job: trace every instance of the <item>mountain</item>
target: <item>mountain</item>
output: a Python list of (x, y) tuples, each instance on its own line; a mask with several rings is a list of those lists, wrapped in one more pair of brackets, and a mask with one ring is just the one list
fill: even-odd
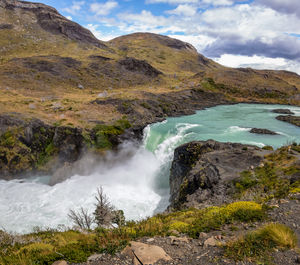
[[(137, 33), (119, 37), (107, 42), (98, 40), (90, 31), (60, 15), (55, 9), (43, 4), (12, 0), (0, 0), (0, 145), (0, 159), (0, 171), (9, 176), (41, 168), (48, 170), (45, 166), (50, 159), (60, 154), (60, 163), (76, 161), (81, 151), (93, 147), (100, 150), (114, 147), (125, 138), (140, 137), (145, 126), (169, 116), (192, 114), (195, 110), (220, 104), (242, 102), (258, 102), (291, 104), (300, 105), (300, 76), (294, 73), (284, 71), (256, 70), (248, 68), (231, 68), (225, 67), (202, 55), (190, 44), (165, 36), (149, 33)], [(69, 150), (61, 150), (63, 142), (74, 147)], [(42, 127), (42, 131), (37, 130)]]

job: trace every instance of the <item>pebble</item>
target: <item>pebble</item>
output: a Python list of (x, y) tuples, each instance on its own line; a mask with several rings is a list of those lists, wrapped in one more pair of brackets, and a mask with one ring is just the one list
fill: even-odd
[(30, 105), (29, 103), (29, 108), (32, 109), (36, 109), (36, 105), (31, 103)]

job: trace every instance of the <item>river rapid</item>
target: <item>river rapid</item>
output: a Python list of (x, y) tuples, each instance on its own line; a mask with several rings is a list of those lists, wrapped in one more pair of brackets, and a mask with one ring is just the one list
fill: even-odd
[[(173, 118), (169, 118), (161, 123), (152, 124), (144, 129), (144, 141), (138, 146), (132, 142), (124, 143), (117, 154), (109, 153), (106, 160), (114, 161), (112, 163), (100, 162), (91, 175), (85, 176), (75, 175), (62, 183), (51, 186), (47, 185), (50, 176), (45, 176), (8, 181), (0, 180), (0, 229), (20, 233), (27, 233), (32, 231), (34, 227), (38, 226), (42, 228), (55, 228), (61, 225), (72, 226), (67, 216), (70, 209), (77, 209), (82, 206), (92, 212), (94, 208), (95, 200), (94, 196), (98, 187), (102, 186), (105, 193), (116, 208), (124, 211), (127, 220), (138, 220), (152, 215), (163, 210), (168, 206), (169, 190), (169, 171), (175, 148), (184, 143), (196, 140), (205, 140), (212, 139), (224, 142), (235, 142), (260, 146), (270, 145), (276, 148), (294, 142), (300, 142), (300, 128), (274, 119), (278, 114), (273, 113), (272, 109), (283, 108), (288, 108), (300, 117), (300, 108), (292, 106), (253, 104), (236, 104), (219, 106), (200, 111), (193, 115)], [(277, 132), (279, 135), (259, 135), (248, 132), (254, 127), (267, 129)]]

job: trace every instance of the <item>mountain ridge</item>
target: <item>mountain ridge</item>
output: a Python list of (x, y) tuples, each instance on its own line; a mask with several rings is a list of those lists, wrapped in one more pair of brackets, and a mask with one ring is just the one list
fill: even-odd
[[(70, 142), (79, 133), (85, 140), (79, 145), (82, 150), (95, 149), (99, 151), (114, 148), (125, 139), (140, 138), (143, 132), (144, 127), (151, 123), (163, 120), (165, 117), (192, 114), (196, 110), (220, 104), (228, 104), (244, 102), (291, 104), (300, 105), (300, 76), (286, 71), (258, 70), (247, 68), (233, 68), (225, 67), (200, 54), (191, 44), (165, 36), (151, 33), (135, 33), (119, 37), (107, 42), (98, 41), (91, 32), (77, 24), (66, 19), (53, 8), (42, 4), (13, 0), (2, 0), (0, 7), (0, 115), (13, 121), (17, 114), (23, 120), (24, 124), (0, 127), (3, 146), (0, 151), (4, 154), (2, 170), (6, 177), (11, 177), (25, 169), (29, 172), (37, 170), (50, 170), (48, 160), (56, 159), (62, 151), (59, 145), (53, 145), (53, 131), (58, 130), (74, 132), (73, 136), (68, 137), (64, 132), (62, 141)], [(48, 144), (39, 149), (29, 146), (24, 149), (22, 140), (30, 131), (34, 131)], [(51, 133), (45, 135), (35, 131), (34, 120), (47, 125)], [(60, 165), (69, 160), (67, 155), (60, 160)], [(16, 162), (21, 156), (24, 163)], [(71, 129), (58, 129), (62, 127)]]

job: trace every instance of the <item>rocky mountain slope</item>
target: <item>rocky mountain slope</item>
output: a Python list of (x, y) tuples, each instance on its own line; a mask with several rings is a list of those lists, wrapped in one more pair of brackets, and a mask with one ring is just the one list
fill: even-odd
[[(0, 4), (0, 111), (1, 119), (0, 175), (8, 178), (25, 171), (49, 170), (48, 162), (59, 157), (61, 165), (70, 160), (62, 157), (60, 147), (53, 144), (54, 131), (58, 130), (77, 131), (83, 140), (79, 150), (91, 150), (98, 152), (115, 147), (124, 139), (140, 137), (142, 130), (147, 124), (158, 121), (166, 117), (193, 113), (197, 109), (226, 103), (243, 102), (273, 102), (299, 105), (300, 77), (296, 74), (283, 71), (261, 71), (249, 69), (235, 69), (222, 66), (198, 53), (192, 45), (169, 37), (148, 33), (137, 33), (119, 37), (108, 42), (99, 41), (86, 29), (60, 15), (54, 8), (41, 4), (15, 0), (2, 0)], [(47, 134), (47, 141), (37, 148), (21, 140), (27, 137), (34, 123), (44, 124), (46, 132), (34, 131), (33, 136), (40, 138)], [(69, 141), (72, 136), (65, 134), (63, 141)], [(16, 123), (15, 117), (22, 121)]]

